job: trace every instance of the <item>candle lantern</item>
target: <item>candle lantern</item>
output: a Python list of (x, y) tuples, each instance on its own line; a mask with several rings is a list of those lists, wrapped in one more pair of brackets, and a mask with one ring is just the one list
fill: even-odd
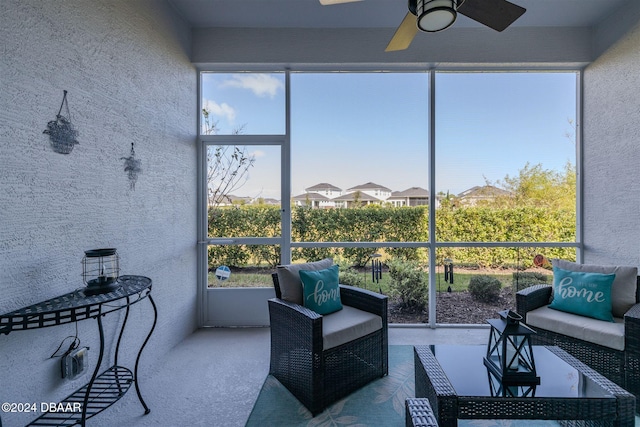
[(105, 248), (103, 249), (95, 249), (85, 251), (85, 255), (82, 261), (83, 271), (83, 280), (86, 286), (85, 295), (92, 295), (110, 292), (120, 287), (117, 281), (119, 274), (119, 257), (115, 248)]
[(530, 338), (536, 332), (520, 322), (523, 317), (509, 309), (498, 313), (500, 318), (487, 320), (491, 327), (488, 345), (484, 363), (491, 373), (504, 385), (535, 385), (540, 384), (540, 378), (536, 375), (536, 371), (533, 350)]

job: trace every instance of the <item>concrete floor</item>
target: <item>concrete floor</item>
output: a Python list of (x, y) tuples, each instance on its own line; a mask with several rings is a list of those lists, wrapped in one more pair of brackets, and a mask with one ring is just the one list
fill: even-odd
[[(269, 370), (270, 337), (268, 328), (211, 328), (198, 330), (179, 345), (162, 355), (156, 366), (156, 371), (145, 373), (140, 379), (141, 392), (152, 412), (145, 416), (133, 387), (118, 403), (90, 420), (87, 425), (108, 427), (121, 426), (132, 427), (151, 426), (174, 427), (190, 426), (225, 427), (244, 426)], [(450, 343), (484, 344), (488, 341), (489, 328), (439, 328), (391, 326), (389, 330), (389, 345), (445, 344)]]

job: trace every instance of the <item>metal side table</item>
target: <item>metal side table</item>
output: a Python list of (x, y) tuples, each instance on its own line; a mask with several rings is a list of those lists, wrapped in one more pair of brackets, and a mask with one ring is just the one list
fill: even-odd
[[(148, 277), (127, 275), (118, 277), (120, 287), (112, 292), (87, 296), (82, 289), (32, 305), (0, 316), (0, 334), (8, 334), (14, 331), (35, 329), (60, 325), (90, 319), (97, 319), (100, 341), (99, 356), (91, 380), (59, 403), (65, 405), (82, 403), (82, 412), (46, 412), (28, 425), (32, 426), (69, 426), (77, 424), (84, 426), (87, 419), (96, 415), (109, 407), (121, 398), (128, 390), (133, 383), (139, 399), (147, 415), (150, 411), (140, 392), (138, 376), (138, 368), (141, 355), (155, 328), (157, 321), (157, 308), (151, 296), (152, 281)], [(119, 349), (131, 305), (148, 298), (153, 308), (154, 318), (152, 326), (138, 352), (133, 373), (130, 369), (118, 365)], [(105, 339), (102, 321), (103, 316), (125, 308), (125, 315), (115, 349), (114, 365), (99, 374), (104, 352)]]

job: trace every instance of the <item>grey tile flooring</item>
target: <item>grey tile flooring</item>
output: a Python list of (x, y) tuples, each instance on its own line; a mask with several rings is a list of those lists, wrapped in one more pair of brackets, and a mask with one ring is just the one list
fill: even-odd
[[(156, 370), (149, 372), (141, 368), (140, 383), (141, 391), (152, 412), (145, 415), (133, 388), (117, 403), (88, 422), (88, 426), (125, 426), (137, 427), (148, 426), (177, 427), (186, 426), (229, 427), (244, 426), (269, 369), (270, 334), (268, 328), (208, 328), (198, 330), (174, 348), (164, 354), (155, 356), (161, 358), (155, 362)], [(461, 328), (395, 327), (389, 328), (389, 345), (408, 345), (452, 343), (483, 344), (487, 342), (489, 332), (488, 328)], [(154, 355), (144, 354), (143, 359)]]

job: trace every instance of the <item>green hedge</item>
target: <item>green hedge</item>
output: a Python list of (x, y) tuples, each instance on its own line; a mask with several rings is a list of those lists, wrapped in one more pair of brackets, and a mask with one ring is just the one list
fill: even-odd
[[(447, 209), (438, 210), (436, 217), (436, 230), (438, 241), (457, 242), (575, 242), (575, 212), (566, 210), (551, 210), (543, 208), (530, 207), (497, 209), (493, 208), (475, 207), (471, 208)], [(453, 259), (457, 264), (474, 263), (479, 267), (505, 267), (528, 268), (533, 265), (533, 257), (542, 250), (547, 258), (575, 259), (575, 248), (483, 248), (441, 248), (437, 255)]]
[[(575, 242), (575, 212), (531, 207), (501, 209), (480, 207), (438, 209), (436, 216), (436, 230), (439, 242), (555, 242)], [(342, 209), (311, 209), (307, 207), (296, 207), (292, 212), (292, 241), (309, 242), (354, 242), (389, 241), (407, 242), (428, 240), (428, 207), (383, 207), (375, 205), (360, 208)], [(280, 237), (280, 209), (276, 206), (245, 206), (211, 209), (209, 213), (209, 237)], [(542, 252), (549, 258), (575, 259), (575, 248), (438, 248), (439, 264), (445, 258), (452, 258), (456, 264), (467, 264), (482, 267), (504, 267), (529, 268), (536, 252)], [(276, 266), (279, 262), (279, 247), (268, 245), (243, 245), (209, 246), (209, 265), (216, 266), (222, 264), (237, 267), (252, 265)], [(369, 248), (293, 248), (292, 259), (312, 260), (331, 256), (355, 266), (364, 265), (373, 250)], [(426, 250), (414, 248), (384, 248), (385, 259), (396, 258), (405, 260), (426, 262)]]
[[(428, 215), (427, 209), (423, 207), (415, 208), (400, 208), (373, 206), (368, 206), (363, 208), (347, 209), (312, 209), (305, 207), (296, 207), (292, 213), (292, 241), (340, 242), (403, 241), (422, 241), (427, 240), (428, 223), (426, 219)], [(372, 248), (340, 248), (337, 255), (353, 265), (360, 266), (365, 263), (372, 252)], [(295, 248), (292, 252), (292, 259), (319, 259), (329, 256), (336, 256), (336, 248)], [(397, 248), (385, 250), (389, 256), (407, 259), (417, 259), (418, 253), (415, 249)]]

